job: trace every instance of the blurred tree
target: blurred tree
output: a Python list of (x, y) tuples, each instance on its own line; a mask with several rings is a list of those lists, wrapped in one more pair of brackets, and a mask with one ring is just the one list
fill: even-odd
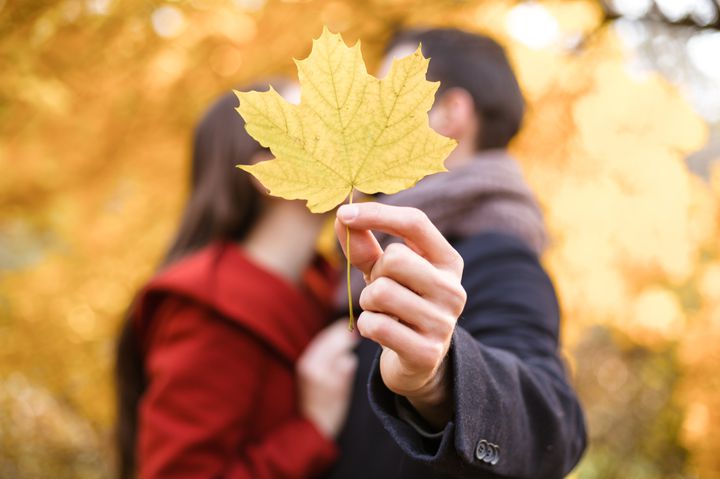
[(651, 0), (639, 2), (635, 0), (600, 0), (609, 19), (614, 19), (622, 17), (643, 18), (664, 22), (673, 25), (685, 25), (693, 27), (710, 28), (720, 29), (720, 4), (713, 0)]

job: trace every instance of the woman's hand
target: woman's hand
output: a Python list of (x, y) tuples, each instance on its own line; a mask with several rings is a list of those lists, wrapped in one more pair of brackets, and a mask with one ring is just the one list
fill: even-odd
[(352, 349), (359, 338), (347, 330), (347, 319), (337, 321), (323, 330), (312, 340), (299, 359), (296, 366), (299, 391), (300, 411), (308, 419), (315, 424), (318, 429), (331, 439), (336, 437), (345, 421), (351, 398), (353, 381), (357, 365), (357, 359)]
[[(380, 372), (385, 385), (396, 394), (406, 397), (419, 413), (435, 427), (443, 428), (452, 415), (452, 404), (445, 360), (456, 322), (465, 305), (466, 294), (461, 284), (463, 259), (421, 211), (413, 208), (387, 206), (377, 203), (361, 203), (341, 206), (337, 213), (336, 230), (341, 245), (345, 248), (346, 226), (350, 228), (350, 261), (363, 272), (368, 284), (360, 296), (360, 304), (364, 311), (358, 318), (357, 325), (360, 334), (379, 343), (383, 348), (380, 363)], [(373, 228), (404, 239), (405, 243), (392, 244), (383, 251), (372, 233)]]

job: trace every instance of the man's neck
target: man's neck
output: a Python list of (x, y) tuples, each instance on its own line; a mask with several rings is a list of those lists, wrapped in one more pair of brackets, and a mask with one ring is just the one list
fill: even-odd
[(445, 161), (445, 167), (449, 170), (453, 170), (461, 167), (473, 160), (473, 159), (478, 153), (471, 142), (467, 141), (459, 141), (458, 145), (448, 157)]

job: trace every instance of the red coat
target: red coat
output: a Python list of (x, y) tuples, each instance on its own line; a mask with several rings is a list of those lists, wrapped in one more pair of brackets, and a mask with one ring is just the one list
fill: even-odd
[(138, 298), (135, 320), (136, 331), (143, 351), (148, 384), (139, 405), (138, 461), (140, 478), (213, 478), (251, 479), (307, 478), (321, 473), (337, 456), (336, 446), (298, 412), (293, 364), (315, 333), (327, 323), (328, 310), (317, 298), (254, 263), (234, 244), (215, 244), (174, 264), (154, 278), (143, 290)]

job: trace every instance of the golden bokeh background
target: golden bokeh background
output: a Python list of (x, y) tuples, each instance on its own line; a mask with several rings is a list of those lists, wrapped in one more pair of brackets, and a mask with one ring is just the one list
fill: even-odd
[(118, 0), (0, 1), (0, 337), (0, 476), (4, 478), (101, 478), (111, 476), (113, 401), (111, 375), (116, 330), (133, 293), (151, 272), (172, 235), (185, 194), (192, 127), (210, 101), (229, 88), (261, 76), (295, 73), (291, 58), (304, 58), (324, 23), (351, 42), (360, 39), (371, 72), (377, 66), (385, 42), (396, 28), (412, 25), (454, 26), (493, 35), (507, 47), (530, 105), (525, 127), (512, 146), (542, 204), (554, 241), (544, 260), (557, 285), (564, 313), (564, 350), (588, 417), (592, 443), (574, 478), (720, 478), (720, 167), (698, 176), (687, 167), (686, 157), (705, 147), (714, 125), (698, 113), (681, 89), (656, 72), (629, 69), (629, 51), (600, 3), (589, 0), (525, 2), (552, 18), (554, 44), (533, 45), (522, 34), (524, 22), (516, 1), (348, 0), (344, 1), (214, 0)]

